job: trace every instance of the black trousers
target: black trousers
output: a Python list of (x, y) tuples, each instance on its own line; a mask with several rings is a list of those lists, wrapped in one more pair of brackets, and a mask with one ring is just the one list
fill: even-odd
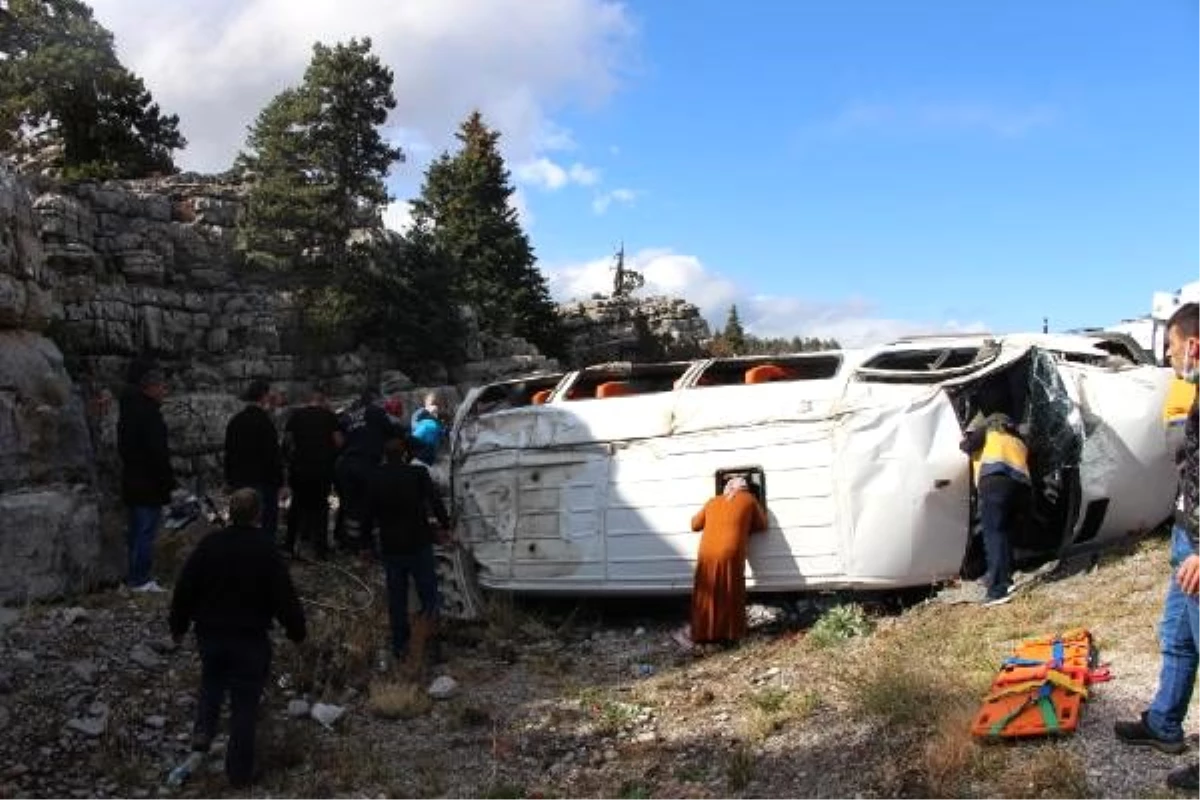
[(255, 736), (258, 708), (269, 673), (271, 648), (265, 632), (261, 634), (197, 634), (197, 641), (202, 664), (201, 687), (195, 726), (193, 750), (207, 751), (217, 733), (220, 712), (225, 693), (230, 696), (230, 734), (225, 763), (227, 776), (233, 786), (246, 786), (253, 778)]
[(373, 534), (374, 522), (370, 500), (370, 482), (378, 465), (369, 460), (353, 456), (343, 457), (337, 463), (335, 471), (339, 498), (339, 542), (347, 551), (354, 552), (373, 549)]
[(1019, 516), (1021, 498), (1026, 486), (1004, 475), (984, 476), (979, 482), (978, 496), (982, 533), (987, 565), (986, 579), (988, 599), (997, 599), (1005, 596), (1012, 585), (1012, 542)]
[(312, 542), (317, 556), (323, 559), (328, 553), (329, 494), (333, 481), (332, 475), (309, 475), (294, 472), (289, 478), (291, 493), (291, 504), (288, 511), (286, 547), (289, 552), (294, 553), (297, 542), (306, 540)]

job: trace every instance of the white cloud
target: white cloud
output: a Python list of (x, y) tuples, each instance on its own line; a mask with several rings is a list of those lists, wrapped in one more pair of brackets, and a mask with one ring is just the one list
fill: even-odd
[(1050, 126), (1058, 121), (1060, 114), (1054, 106), (1041, 104), (1019, 107), (1006, 107), (985, 103), (928, 103), (922, 104), (853, 102), (845, 106), (831, 117), (809, 126), (807, 133), (820, 137), (837, 137), (859, 132), (882, 131), (899, 134), (938, 134), (976, 132), (1002, 138), (1021, 138), (1036, 130)]
[[(696, 256), (678, 253), (668, 249), (644, 249), (626, 257), (626, 266), (642, 273), (647, 281), (639, 295), (662, 294), (684, 298), (698, 307), (714, 329), (724, 326), (730, 306), (736, 304), (744, 326), (755, 335), (770, 337), (794, 336), (834, 338), (847, 347), (880, 343), (909, 335), (983, 330), (985, 326), (977, 321), (965, 324), (950, 319), (937, 322), (898, 319), (881, 313), (873, 302), (855, 297), (833, 302), (812, 301), (802, 298), (748, 293), (728, 278), (707, 268)], [(563, 302), (611, 292), (613, 259), (606, 257), (578, 264), (544, 268), (554, 299)]]
[(412, 203), (405, 201), (394, 201), (384, 208), (383, 215), (384, 226), (398, 233), (406, 233), (413, 225), (412, 213)]
[(598, 195), (593, 199), (592, 206), (594, 213), (599, 214), (604, 214), (614, 204), (632, 205), (638, 195), (635, 191), (625, 188), (618, 188)]
[(164, 111), (178, 114), (189, 146), (177, 159), (182, 168), (210, 171), (228, 168), (257, 112), (280, 90), (301, 80), (315, 41), (330, 43), (370, 35), (377, 55), (394, 70), (397, 105), (390, 118), (392, 138), (412, 148), (408, 172), (431, 154), (450, 146), (456, 125), (475, 107), (502, 133), (505, 156), (512, 163), (531, 161), (544, 151), (573, 148), (571, 133), (552, 119), (567, 104), (594, 106), (606, 101), (616, 87), (635, 33), (623, 5), (612, 0), (343, 0), (337, 3), (284, 0), (206, 0), (201, 14), (194, 4), (156, 0), (91, 0), (98, 20), (114, 32), (122, 61), (142, 76)]
[(508, 204), (515, 211), (523, 229), (527, 231), (533, 225), (535, 218), (529, 209), (527, 197), (521, 188), (518, 187), (509, 197)]
[(518, 165), (513, 171), (517, 180), (528, 185), (551, 191), (555, 191), (569, 184), (592, 186), (600, 180), (599, 171), (577, 162), (565, 168), (547, 157), (541, 157), (534, 160)]

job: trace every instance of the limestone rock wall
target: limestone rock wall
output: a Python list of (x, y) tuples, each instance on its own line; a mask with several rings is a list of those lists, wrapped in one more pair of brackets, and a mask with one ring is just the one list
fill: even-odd
[(120, 565), (100, 526), (92, 446), (82, 395), (66, 370), (61, 351), (43, 332), (62, 311), (53, 298), (56, 276), (45, 264), (29, 195), (11, 175), (0, 170), (0, 601), (23, 601), (71, 591), (117, 575)]
[[(178, 476), (185, 487), (203, 491), (220, 487), (220, 454), (227, 420), (243, 405), (237, 398), (253, 379), (267, 379), (293, 402), (300, 402), (312, 381), (326, 383), (338, 401), (346, 401), (370, 384), (400, 395), (410, 413), (428, 389), (437, 388), (452, 409), (472, 384), (561, 369), (522, 339), (489, 337), (465, 308), (467, 365), (426, 376), (426, 385), (417, 386), (384, 355), (361, 347), (318, 359), (302, 357), (291, 294), (279, 276), (246, 269), (237, 249), (237, 225), (246, 190), (227, 176), (178, 175), (152, 180), (63, 185), (44, 178), (18, 178), (0, 164), (0, 602), (60, 594), (118, 578), (124, 573), (124, 513), (118, 493), (120, 463), (116, 451), (117, 398), (132, 359), (150, 356), (166, 370), (172, 392), (163, 408)], [(633, 303), (644, 324), (639, 329), (627, 305), (596, 299), (561, 308), (575, 365), (622, 358), (649, 333), (667, 351), (682, 358), (693, 354), (710, 333), (696, 308), (678, 299), (650, 298)]]
[(696, 306), (680, 298), (652, 296), (621, 301), (610, 298), (598, 298), (559, 305), (559, 314), (568, 336), (569, 361), (576, 366), (614, 361), (682, 358), (695, 358), (712, 336), (709, 327)]

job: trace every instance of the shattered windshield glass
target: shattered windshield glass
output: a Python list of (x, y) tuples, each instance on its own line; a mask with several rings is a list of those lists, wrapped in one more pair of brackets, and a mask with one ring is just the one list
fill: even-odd
[(1027, 418), (1030, 428), (1029, 444), (1031, 455), (1040, 466), (1047, 483), (1061, 476), (1062, 469), (1078, 469), (1085, 435), (1084, 423), (1079, 407), (1070, 397), (1052, 356), (1041, 349), (1033, 348), (1030, 353), (1030, 365), (1028, 379)]

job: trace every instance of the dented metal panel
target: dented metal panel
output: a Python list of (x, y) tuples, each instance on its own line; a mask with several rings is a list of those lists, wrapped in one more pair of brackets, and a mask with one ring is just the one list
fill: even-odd
[[(957, 575), (970, 533), (970, 464), (958, 448), (962, 425), (947, 391), (964, 392), (983, 377), (1027, 362), (1032, 372), (1050, 370), (1037, 385), (1040, 430), (1072, 438), (1039, 443), (1068, 469), (1079, 465), (1084, 500), (1107, 498), (1110, 509), (1097, 534), (1100, 539), (1152, 524), (1169, 514), (1172, 473), (1157, 415), (1169, 376), (1152, 368), (1112, 369), (1057, 360), (1030, 345), (965, 337), (938, 346), (986, 345), (974, 365), (937, 371), (937, 358), (925, 372), (855, 371), (872, 353), (844, 353), (841, 371), (834, 378), (753, 385), (695, 386), (700, 367), (687, 369), (676, 390), (592, 400), (568, 400), (560, 391), (550, 403), (477, 415), (460, 412), (452, 437), (452, 485), (460, 536), (472, 548), (483, 586), (522, 591), (572, 593), (685, 593), (690, 591), (699, 536), (689, 528), (690, 518), (714, 491), (717, 470), (755, 466), (767, 476), (769, 530), (750, 539), (747, 575), (749, 589), (778, 591), (843, 587), (879, 588), (920, 585)], [(908, 342), (896, 363), (907, 363), (915, 344)], [(1080, 514), (1068, 516), (1078, 529)]]

